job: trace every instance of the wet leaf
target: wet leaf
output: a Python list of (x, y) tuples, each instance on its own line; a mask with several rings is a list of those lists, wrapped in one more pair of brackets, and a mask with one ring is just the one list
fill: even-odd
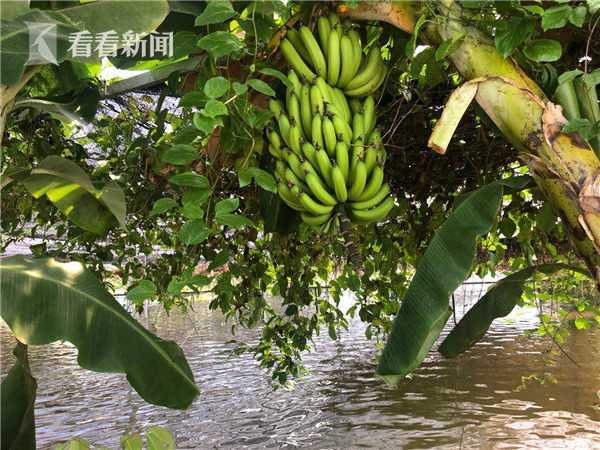
[(523, 293), (524, 285), (534, 274), (539, 272), (549, 275), (561, 270), (569, 270), (587, 275), (587, 270), (569, 265), (556, 263), (532, 266), (514, 273), (504, 278), (492, 286), (484, 296), (474, 305), (468, 311), (442, 343), (438, 349), (445, 357), (450, 358), (457, 356), (470, 348), (481, 339), (495, 319), (508, 315), (515, 308)]
[(173, 176), (169, 178), (169, 183), (179, 186), (184, 186), (203, 189), (207, 189), (209, 186), (209, 180), (204, 176), (192, 171), (181, 173)]
[(211, 232), (209, 228), (205, 224), (202, 220), (194, 219), (187, 222), (182, 226), (179, 232), (179, 238), (184, 245), (193, 245), (198, 244), (206, 240), (210, 236)]
[(177, 206), (177, 202), (171, 198), (163, 198), (156, 201), (153, 205), (153, 207), (150, 213), (150, 217), (156, 216), (168, 211), (173, 208)]
[(255, 90), (267, 96), (275, 97), (275, 92), (268, 84), (261, 80), (257, 79), (252, 79), (247, 81), (247, 84)]
[(228, 32), (222, 31), (218, 31), (205, 36), (198, 41), (197, 45), (202, 49), (207, 51), (215, 58), (217, 58), (229, 55), (241, 49), (241, 42), (237, 37)]
[(176, 165), (188, 165), (199, 157), (197, 150), (194, 146), (189, 145), (185, 144), (176, 144), (168, 149), (163, 153), (161, 158), (162, 162), (171, 164)]
[(201, 26), (219, 23), (221, 23), (235, 16), (236, 14), (228, 0), (213, 0), (206, 3), (206, 6), (203, 12), (196, 18), (195, 23), (196, 26)]
[(157, 294), (157, 290), (156, 286), (152, 281), (146, 280), (142, 280), (134, 287), (127, 292), (127, 298), (131, 301), (135, 303), (140, 303), (148, 299), (153, 297)]
[(209, 79), (204, 86), (203, 90), (206, 96), (210, 98), (215, 99), (222, 97), (229, 90), (230, 84), (229, 80), (220, 76)]
[(549, 39), (532, 40), (523, 50), (523, 52), (528, 59), (537, 62), (550, 62), (557, 61), (562, 56), (562, 49), (561, 44), (557, 41)]
[(132, 387), (148, 402), (172, 408), (185, 409), (190, 405), (198, 393), (191, 371), (180, 348), (174, 342), (164, 341), (143, 328), (114, 298), (92, 272), (77, 262), (61, 262), (53, 258), (42, 258), (34, 259), (18, 255), (0, 260), (0, 293), (3, 300), (0, 304), (1, 316), (19, 340), (28, 345), (43, 345), (58, 341), (68, 341), (78, 348), (78, 362), (81, 367), (94, 371), (124, 373)]

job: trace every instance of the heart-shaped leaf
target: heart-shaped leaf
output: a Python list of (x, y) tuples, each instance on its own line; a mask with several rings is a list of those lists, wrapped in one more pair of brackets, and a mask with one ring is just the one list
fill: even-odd
[(185, 144), (176, 144), (171, 147), (165, 151), (162, 155), (161, 159), (163, 162), (175, 165), (188, 165), (199, 157), (198, 153), (195, 147)]
[(196, 18), (195, 23), (196, 26), (201, 26), (219, 23), (221, 23), (232, 17), (236, 14), (228, 0), (213, 0), (208, 2), (203, 12)]
[(174, 185), (191, 187), (196, 188), (205, 189), (209, 187), (209, 180), (204, 176), (191, 171), (175, 175), (169, 178), (169, 182)]
[(229, 90), (230, 84), (229, 80), (223, 77), (219, 76), (220, 77), (214, 77), (208, 80), (205, 84), (203, 88), (204, 93), (207, 97), (215, 99), (219, 98), (225, 94)]
[(222, 31), (218, 31), (207, 35), (200, 39), (197, 44), (200, 48), (207, 51), (215, 58), (217, 58), (229, 55), (241, 49), (241, 42), (237, 37), (228, 32)]

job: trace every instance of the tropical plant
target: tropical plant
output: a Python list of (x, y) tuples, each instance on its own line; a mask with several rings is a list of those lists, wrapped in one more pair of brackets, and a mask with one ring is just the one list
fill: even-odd
[[(209, 291), (211, 308), (222, 312), (233, 327), (262, 327), (257, 343), (239, 342), (238, 352), (251, 352), (280, 384), (302, 373), (301, 352), (311, 349), (311, 338), (325, 329), (333, 340), (348, 323), (338, 304), (344, 291), (353, 291), (356, 301), (347, 314), (360, 316), (369, 338), (387, 340), (377, 372), (393, 383), (419, 366), (450, 314), (449, 295), (468, 276), (515, 272), (486, 295), (439, 350), (449, 356), (464, 350), (483, 334), (491, 321), (520, 301), (539, 304), (545, 297), (524, 282), (533, 272), (576, 267), (581, 260), (598, 285), (600, 236), (598, 204), (600, 116), (597, 103), (599, 6), (596, 1), (537, 4), (498, 1), (384, 2), (285, 2), (174, 1), (122, 2), (103, 0), (72, 5), (34, 0), (2, 4), (1, 71), (2, 250), (33, 237), (32, 257), (14, 257), (2, 262), (3, 292), (1, 313), (19, 340), (16, 364), (2, 386), (16, 409), (3, 429), (2, 441), (30, 447), (35, 382), (28, 370), (25, 345), (69, 339), (79, 346), (83, 367), (129, 373), (160, 357), (164, 377), (181, 380), (157, 390), (134, 377), (133, 386), (149, 401), (179, 407), (187, 406), (197, 391), (180, 351), (142, 329), (111, 296), (120, 289), (138, 311), (155, 301), (168, 308), (190, 306), (190, 294)], [(393, 204), (386, 218), (371, 224), (342, 224), (338, 233), (321, 233), (310, 228), (280, 197), (276, 160), (269, 151), (275, 122), (268, 101), (286, 97), (288, 66), (280, 48), (304, 25), (319, 35), (319, 19), (334, 13), (351, 24), (366, 48), (379, 49), (388, 74), (372, 101), (386, 151), (385, 174)], [(136, 43), (150, 46), (152, 33), (173, 33), (173, 55), (156, 57), (117, 53), (104, 59), (74, 56), (69, 51), (69, 32), (141, 33)], [(101, 330), (72, 325), (68, 314), (88, 311), (118, 327), (115, 337), (139, 336), (147, 345), (146, 357), (122, 363), (107, 344), (105, 359), (87, 359), (85, 349)], [(57, 65), (28, 62), (27, 23), (38, 19), (56, 26)], [(575, 327), (585, 329), (600, 320), (597, 301), (568, 295), (580, 277), (554, 275), (551, 282), (564, 293), (563, 306), (592, 314), (578, 318)], [(542, 326), (556, 339), (561, 338), (557, 317), (542, 316)], [(25, 286), (53, 294), (33, 301)], [(280, 307), (264, 299), (267, 292), (282, 298)], [(55, 316), (52, 328), (42, 319)]]

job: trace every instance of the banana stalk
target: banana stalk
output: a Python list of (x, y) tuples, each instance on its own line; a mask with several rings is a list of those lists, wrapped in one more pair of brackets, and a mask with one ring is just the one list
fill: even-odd
[[(463, 98), (456, 104), (461, 107), (475, 99), (507, 138), (520, 153), (521, 158), (528, 162), (537, 185), (550, 203), (563, 218), (563, 223), (575, 250), (584, 261), (600, 287), (600, 161), (589, 146), (577, 134), (566, 134), (561, 131), (566, 121), (562, 115), (560, 108), (548, 101), (539, 86), (522, 71), (513, 60), (503, 58), (486, 36), (465, 24), (460, 7), (451, 0), (441, 0), (436, 6), (439, 13), (436, 17), (436, 23), (427, 29), (427, 39), (433, 42), (455, 38), (461, 38), (458, 46), (448, 57), (467, 81), (472, 81), (471, 86), (456, 95)], [(415, 17), (410, 2), (361, 2), (357, 8), (338, 11), (355, 19), (385, 21), (409, 33), (414, 30)], [(462, 115), (461, 111), (445, 112), (447, 118), (439, 121), (439, 128), (433, 134), (430, 143), (434, 150), (443, 153), (454, 130)]]

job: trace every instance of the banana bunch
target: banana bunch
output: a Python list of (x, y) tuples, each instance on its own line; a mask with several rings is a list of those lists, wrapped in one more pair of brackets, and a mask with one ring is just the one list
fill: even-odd
[(323, 77), (317, 75), (311, 83), (303, 82), (293, 68), (289, 73), (285, 101), (271, 99), (268, 106), (274, 117), (274, 126), (268, 130), (269, 151), (276, 160), (274, 174), (278, 184), (278, 192), (283, 201), (292, 208), (299, 211), (304, 222), (325, 232), (338, 230), (341, 224), (341, 217), (349, 217), (354, 223), (365, 224), (381, 220), (386, 217), (394, 204), (389, 187), (384, 181), (383, 165), (386, 159), (386, 152), (382, 145), (381, 132), (375, 128), (375, 101), (372, 95), (362, 101), (355, 97), (348, 101), (342, 90), (327, 83)]
[(318, 18), (317, 24), (318, 40), (307, 26), (301, 26), (299, 30), (292, 28), (287, 31), (286, 38), (281, 41), (280, 48), (288, 63), (305, 82), (312, 82), (319, 77), (325, 80), (329, 85), (342, 89), (346, 96), (353, 97), (365, 97), (375, 92), (385, 80), (387, 70), (383, 62), (379, 48), (372, 47), (366, 57), (363, 52), (360, 36), (350, 23), (341, 23), (336, 14), (331, 14), (327, 17), (323, 16)]

